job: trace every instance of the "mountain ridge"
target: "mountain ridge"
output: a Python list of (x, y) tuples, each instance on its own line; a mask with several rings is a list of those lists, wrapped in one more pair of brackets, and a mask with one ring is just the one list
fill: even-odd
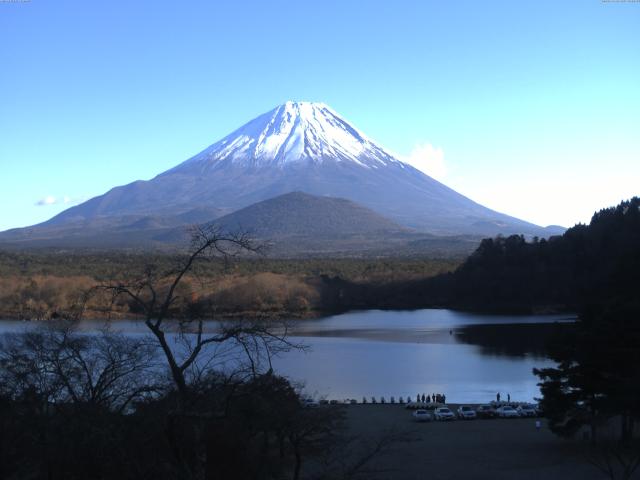
[(382, 232), (409, 232), (409, 230), (363, 206), (346, 199), (329, 197), (320, 197), (296, 191), (256, 203), (215, 220), (213, 223), (228, 231), (242, 230), (244, 225), (251, 229), (251, 233), (261, 237), (279, 237), (296, 235), (330, 237), (351, 234), (367, 234)]
[[(292, 192), (251, 205), (213, 221), (201, 222), (200, 226), (215, 225), (228, 232), (246, 234), (265, 247), (268, 256), (278, 258), (306, 258), (322, 256), (337, 257), (404, 257), (428, 254), (433, 258), (457, 257), (469, 254), (481, 239), (477, 237), (439, 237), (405, 228), (367, 208), (345, 199), (315, 196), (300, 192)], [(24, 229), (15, 230), (12, 242), (2, 244), (5, 248), (16, 249), (24, 246), (40, 249), (63, 249), (102, 250), (121, 249), (138, 251), (142, 245), (166, 252), (179, 251), (189, 244), (192, 224), (175, 226), (173, 217), (121, 217), (121, 224), (105, 229), (100, 219), (76, 224), (72, 228), (66, 227), (63, 243), (56, 225), (45, 227), (34, 236)], [(203, 212), (197, 212), (192, 215), (196, 218)]]
[[(85, 225), (100, 225), (105, 232), (122, 228), (124, 218), (130, 225), (139, 219), (140, 230), (157, 226), (141, 219), (150, 217), (167, 227), (210, 221), (264, 200), (297, 191), (321, 197), (344, 198), (369, 209), (407, 228), (435, 235), (473, 235), (488, 236), (517, 233), (532, 236), (547, 236), (558, 232), (488, 209), (396, 158), (324, 104), (305, 102), (288, 102), (254, 119), (185, 161), (147, 181), (138, 180), (112, 189), (79, 205), (70, 208), (43, 223), (20, 230), (31, 238), (54, 234), (64, 241), (65, 231), (81, 230)], [(0, 234), (0, 241), (21, 236), (14, 230)]]

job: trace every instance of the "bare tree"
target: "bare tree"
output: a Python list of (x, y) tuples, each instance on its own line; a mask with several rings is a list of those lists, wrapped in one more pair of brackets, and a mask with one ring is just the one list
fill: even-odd
[[(266, 360), (269, 365), (272, 354), (294, 346), (287, 340), (286, 324), (275, 327), (262, 319), (227, 322), (221, 322), (214, 331), (206, 331), (205, 321), (213, 316), (215, 309), (210, 305), (199, 305), (180, 294), (180, 288), (187, 274), (191, 273), (197, 262), (211, 256), (228, 259), (242, 253), (260, 254), (263, 246), (255, 244), (246, 232), (232, 234), (224, 232), (215, 225), (194, 227), (190, 251), (174, 269), (160, 273), (157, 268), (152, 266), (147, 267), (140, 278), (101, 285), (95, 288), (111, 292), (114, 301), (121, 296), (127, 298), (144, 317), (144, 324), (155, 338), (166, 359), (172, 379), (183, 402), (189, 394), (189, 373), (203, 371), (197, 363), (204, 349), (213, 346), (227, 352), (241, 352), (247, 360), (249, 372), (257, 373), (258, 364)], [(169, 323), (169, 319), (180, 319), (178, 323)], [(211, 362), (211, 356), (203, 362)], [(172, 336), (177, 342), (170, 342)]]
[(632, 478), (634, 474), (640, 466), (640, 444), (637, 439), (626, 443), (609, 438), (598, 442), (591, 446), (587, 459), (591, 465), (595, 467), (608, 478), (612, 480), (628, 480)]
[(131, 403), (157, 391), (160, 387), (153, 373), (152, 361), (155, 349), (140, 339), (130, 338), (105, 330), (98, 335), (84, 335), (77, 332), (74, 323), (60, 322), (35, 331), (7, 334), (0, 340), (0, 383), (6, 390), (5, 394), (15, 397), (34, 395), (41, 400), (43, 410), (53, 404), (64, 403), (92, 405), (120, 413), (125, 412)]

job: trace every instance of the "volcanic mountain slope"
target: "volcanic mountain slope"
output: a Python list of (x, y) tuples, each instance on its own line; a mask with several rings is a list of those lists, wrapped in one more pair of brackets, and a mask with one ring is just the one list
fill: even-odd
[[(431, 257), (463, 256), (470, 253), (478, 244), (480, 237), (442, 237), (410, 230), (362, 206), (348, 200), (330, 197), (320, 197), (298, 192), (293, 192), (254, 204), (205, 224), (212, 224), (229, 233), (247, 233), (259, 244), (267, 247), (265, 253), (269, 256), (293, 258), (297, 257), (330, 256), (334, 257), (373, 256), (378, 257), (422, 255), (427, 251)], [(72, 228), (68, 225), (63, 228), (52, 226), (39, 230), (40, 236), (29, 236), (23, 231), (21, 241), (0, 244), (6, 247), (29, 247), (115, 249), (139, 250), (143, 248), (170, 251), (188, 246), (190, 239), (190, 225), (169, 226), (178, 221), (174, 217), (146, 216), (129, 223), (131, 217), (123, 218), (121, 224), (105, 227), (99, 222), (77, 224)], [(64, 232), (63, 242), (59, 235)], [(192, 214), (187, 217), (192, 218), (198, 215)]]
[(319, 197), (299, 192), (292, 192), (251, 205), (221, 218), (213, 222), (226, 231), (250, 230), (253, 235), (262, 238), (278, 238), (292, 236), (304, 236), (332, 238), (355, 234), (371, 234), (408, 232), (407, 229), (367, 208), (345, 199), (328, 197)]
[(324, 104), (304, 102), (288, 102), (258, 117), (188, 160), (148, 181), (138, 181), (119, 187), (63, 212), (43, 224), (0, 234), (0, 240), (18, 242), (22, 239), (56, 238), (62, 241), (71, 233), (78, 238), (96, 228), (104, 232), (138, 224), (138, 232), (149, 230), (149, 221), (156, 227), (167, 228), (210, 220), (258, 202), (295, 191), (326, 197), (344, 198), (360, 204), (404, 226), (435, 234), (450, 235), (488, 235), (516, 233), (545, 236), (553, 233), (530, 223), (485, 208), (399, 160), (378, 145)]
[[(322, 253), (331, 253), (335, 255), (344, 255), (349, 253), (388, 249), (390, 243), (407, 245), (414, 238), (409, 230), (378, 214), (349, 200), (315, 196), (299, 192), (293, 192), (254, 204), (217, 219), (211, 223), (225, 232), (238, 233), (246, 233), (260, 244), (268, 247), (267, 251), (268, 255), (285, 256), (307, 256)], [(169, 245), (185, 244), (189, 239), (189, 231), (182, 226), (167, 230), (156, 231), (150, 240), (154, 242)]]
[[(428, 251), (433, 256), (459, 256), (469, 254), (480, 239), (472, 237), (440, 237), (410, 230), (354, 202), (339, 198), (314, 196), (300, 192), (292, 192), (251, 205), (216, 220), (212, 222), (224, 231), (235, 232), (248, 232), (255, 238), (268, 247), (268, 252), (277, 256), (315, 256), (319, 255), (348, 256), (365, 254), (379, 256), (414, 255)], [(183, 230), (177, 228), (173, 234), (184, 235)]]

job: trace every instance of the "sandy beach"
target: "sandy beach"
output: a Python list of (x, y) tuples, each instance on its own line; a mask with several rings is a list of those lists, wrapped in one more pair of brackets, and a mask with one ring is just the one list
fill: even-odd
[[(606, 478), (588, 461), (588, 443), (583, 440), (567, 440), (559, 438), (549, 431), (543, 418), (541, 430), (536, 430), (534, 418), (514, 419), (483, 419), (420, 423), (414, 421), (410, 411), (399, 405), (353, 405), (345, 406), (348, 427), (351, 434), (370, 439), (378, 437), (391, 430), (404, 433), (411, 440), (396, 444), (384, 455), (377, 458), (373, 465), (384, 473), (371, 474), (370, 479), (420, 480), (425, 479), (486, 479), (494, 480), (513, 479), (538, 480), (582, 479), (586, 480)], [(449, 405), (453, 410), (458, 405)]]

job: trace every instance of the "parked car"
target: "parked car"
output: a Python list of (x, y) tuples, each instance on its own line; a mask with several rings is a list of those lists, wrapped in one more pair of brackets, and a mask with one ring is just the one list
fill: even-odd
[(518, 418), (519, 416), (517, 410), (510, 405), (503, 405), (496, 409), (496, 413), (498, 417), (503, 418)]
[(521, 417), (537, 417), (538, 413), (536, 409), (533, 405), (525, 404), (518, 406), (516, 410)]
[(319, 402), (311, 398), (304, 398), (303, 400), (302, 398), (302, 403), (305, 408), (318, 408), (320, 404)]
[(435, 420), (445, 421), (448, 420), (455, 420), (455, 416), (454, 414), (449, 408), (445, 407), (439, 407), (434, 410), (434, 416)]
[(478, 406), (476, 411), (478, 416), (481, 418), (492, 418), (496, 417), (496, 411), (492, 406), (488, 405), (482, 405)]
[(469, 406), (460, 406), (457, 410), (457, 412), (458, 418), (463, 419), (476, 419), (477, 415), (475, 410), (474, 410)]
[(420, 422), (424, 422), (433, 420), (431, 413), (426, 410), (422, 409), (417, 409), (419, 410), (415, 410), (412, 414), (415, 420)]

